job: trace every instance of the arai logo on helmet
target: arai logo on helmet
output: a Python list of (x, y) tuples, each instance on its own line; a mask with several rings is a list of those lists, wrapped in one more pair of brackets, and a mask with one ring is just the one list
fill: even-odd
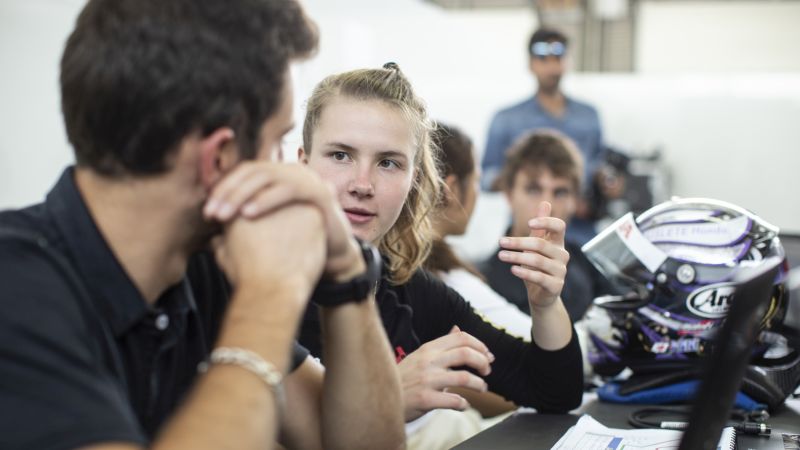
[(703, 317), (716, 319), (724, 317), (727, 313), (734, 296), (735, 286), (731, 284), (723, 284), (710, 285), (696, 290), (689, 295), (686, 301), (687, 308), (696, 315)]

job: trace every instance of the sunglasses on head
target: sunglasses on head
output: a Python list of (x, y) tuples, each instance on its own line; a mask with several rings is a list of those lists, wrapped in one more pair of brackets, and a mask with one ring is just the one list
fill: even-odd
[(549, 56), (554, 56), (559, 58), (563, 56), (566, 50), (566, 46), (561, 42), (556, 41), (554, 42), (536, 42), (531, 45), (531, 55), (538, 58), (545, 58)]

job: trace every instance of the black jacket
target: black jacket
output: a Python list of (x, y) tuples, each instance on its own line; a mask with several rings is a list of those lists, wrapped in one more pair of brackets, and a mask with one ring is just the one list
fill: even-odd
[[(385, 279), (381, 281), (376, 298), (382, 320), (398, 362), (425, 343), (447, 334), (454, 325), (482, 341), (496, 357), (491, 374), (485, 377), (490, 390), (521, 406), (533, 407), (542, 412), (565, 412), (580, 405), (583, 383), (581, 353), (575, 333), (570, 343), (559, 351), (546, 351), (533, 344), (511, 336), (484, 321), (459, 294), (427, 271), (419, 270), (407, 283), (395, 287)], [(299, 336), (300, 343), (316, 356), (321, 356), (321, 334), (317, 308), (312, 304), (306, 312)]]

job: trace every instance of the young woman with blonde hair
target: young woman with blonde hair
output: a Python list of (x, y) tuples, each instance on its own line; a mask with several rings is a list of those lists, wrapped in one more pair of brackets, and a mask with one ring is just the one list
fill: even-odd
[[(532, 237), (501, 239), (503, 260), (515, 263), (514, 273), (528, 283), (532, 316), (531, 342), (516, 338), (482, 320), (461, 296), (421, 267), (429, 252), (433, 238), (430, 215), (437, 201), (441, 187), (431, 136), (432, 126), (424, 105), (396, 64), (390, 63), (379, 69), (357, 70), (327, 77), (317, 85), (308, 101), (303, 133), (303, 143), (297, 157), (330, 184), (356, 236), (379, 248), (384, 260), (384, 276), (377, 286), (376, 302), (401, 374), (405, 419), (409, 422), (436, 408), (463, 410), (489, 390), (519, 405), (533, 407), (542, 412), (565, 412), (580, 405), (582, 393), (582, 364), (578, 343), (560, 296), (568, 254), (563, 248), (565, 223), (549, 216), (549, 208), (543, 207), (531, 224)], [(324, 359), (319, 314), (336, 313), (311, 304), (298, 337), (311, 353)]]

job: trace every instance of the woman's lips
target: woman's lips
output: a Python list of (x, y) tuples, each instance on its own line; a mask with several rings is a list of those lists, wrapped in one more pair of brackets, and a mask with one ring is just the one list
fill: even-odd
[(370, 222), (376, 215), (365, 210), (355, 209), (345, 209), (344, 211), (349, 220), (352, 224), (364, 224)]

